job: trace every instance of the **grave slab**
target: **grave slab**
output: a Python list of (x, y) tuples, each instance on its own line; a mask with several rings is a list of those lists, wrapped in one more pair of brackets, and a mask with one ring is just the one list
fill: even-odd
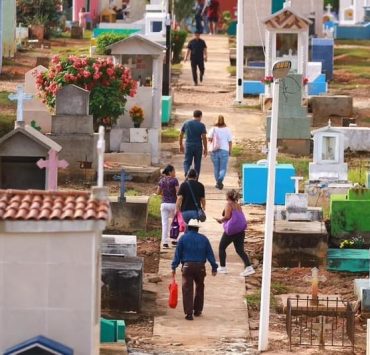
[(137, 256), (137, 237), (134, 235), (115, 235), (103, 234), (102, 239), (102, 246), (101, 248), (102, 254), (107, 254), (111, 255), (115, 254), (133, 257)]
[[(367, 290), (367, 294), (370, 290), (370, 279), (355, 279), (354, 282), (354, 293), (357, 297), (358, 300), (362, 302), (363, 301), (364, 291)], [(369, 311), (370, 309), (368, 306), (366, 310)], [(367, 297), (367, 302), (369, 299), (369, 297)]]
[(326, 263), (328, 236), (324, 222), (315, 221), (313, 222), (302, 222), (276, 221), (274, 226), (273, 239), (273, 262), (280, 267), (317, 267)]
[(56, 100), (56, 115), (69, 115), (74, 116), (85, 115), (89, 115), (89, 91), (83, 89), (73, 84), (62, 87), (57, 93)]
[(107, 310), (111, 310), (124, 312), (139, 311), (141, 307), (143, 280), (143, 258), (137, 257), (114, 256), (110, 255), (102, 255), (102, 298), (101, 303), (102, 307), (102, 311)]

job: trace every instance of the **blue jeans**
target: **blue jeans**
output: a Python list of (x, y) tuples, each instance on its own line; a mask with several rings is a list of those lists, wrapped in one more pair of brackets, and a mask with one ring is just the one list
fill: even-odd
[(200, 175), (202, 152), (203, 150), (202, 145), (188, 144), (190, 145), (186, 145), (185, 149), (184, 168), (185, 176), (186, 176), (194, 161), (194, 168), (197, 172), (198, 176)]
[(195, 210), (186, 210), (181, 212), (185, 223), (187, 224), (190, 220), (191, 219), (198, 219), (198, 212)]
[(217, 183), (222, 183), (225, 177), (227, 170), (228, 163), (229, 157), (229, 152), (225, 150), (221, 149), (218, 150), (211, 153), (211, 157), (214, 167), (214, 176)]

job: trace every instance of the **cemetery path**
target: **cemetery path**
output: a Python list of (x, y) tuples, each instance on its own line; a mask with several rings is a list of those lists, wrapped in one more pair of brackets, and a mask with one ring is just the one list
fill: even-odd
[[(179, 303), (177, 309), (169, 309), (167, 305), (168, 299), (168, 286), (171, 276), (170, 264), (172, 259), (174, 250), (163, 250), (161, 254), (159, 273), (163, 281), (157, 285), (157, 300), (159, 315), (154, 318), (153, 343), (162, 349), (161, 353), (178, 354), (196, 353), (215, 354), (223, 354), (227, 352), (239, 354), (251, 354), (255, 352), (248, 340), (249, 332), (247, 307), (245, 303), (245, 279), (238, 274), (244, 269), (242, 263), (232, 246), (227, 249), (227, 265), (229, 273), (225, 275), (221, 274), (213, 278), (210, 274), (210, 269), (208, 264), (205, 291), (205, 301), (204, 314), (200, 317), (191, 322), (185, 320), (182, 307), (181, 282), (181, 272), (177, 271), (177, 280), (180, 286)], [(194, 109), (202, 110), (205, 124), (210, 127), (219, 114), (223, 114), (237, 141), (250, 138), (263, 138), (263, 133), (260, 115), (248, 113), (244, 110), (231, 107), (234, 94), (233, 82), (228, 75), (226, 68), (228, 64), (228, 47), (227, 38), (222, 36), (206, 36), (209, 53), (204, 86), (192, 87), (190, 64), (185, 63), (181, 77), (175, 90), (175, 111), (177, 118), (177, 126), (181, 125), (183, 121), (191, 117)], [(228, 174), (224, 182), (225, 186), (224, 191), (219, 191), (214, 187), (213, 168), (210, 157), (203, 159), (200, 180), (206, 188), (207, 209), (207, 220), (202, 226), (200, 232), (208, 236), (218, 260), (218, 245), (222, 232), (222, 227), (212, 218), (220, 216), (225, 204), (225, 191), (231, 188), (239, 188), (238, 175), (233, 166), (235, 162), (231, 158)], [(178, 173), (178, 178), (182, 180), (182, 169), (183, 155), (164, 152), (164, 162), (174, 164)]]

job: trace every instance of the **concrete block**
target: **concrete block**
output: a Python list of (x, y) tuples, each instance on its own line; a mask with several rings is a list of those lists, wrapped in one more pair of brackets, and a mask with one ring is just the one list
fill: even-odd
[(307, 211), (308, 205), (308, 198), (307, 194), (293, 193), (288, 193), (285, 197), (286, 216), (288, 221), (310, 221), (311, 214)]
[[(311, 118), (308, 116), (303, 118), (301, 117), (298, 118), (294, 117), (287, 117), (282, 120), (278, 122), (278, 140), (284, 139), (291, 140), (310, 140), (311, 138), (310, 126)], [(270, 128), (271, 116), (267, 116), (266, 127), (266, 134), (268, 140), (270, 136)]]
[[(321, 207), (308, 207), (307, 210), (307, 220), (312, 221), (322, 221), (323, 219), (323, 212)], [(285, 206), (275, 206), (275, 219), (276, 221), (281, 220), (288, 220), (287, 213)]]
[(62, 115), (53, 115), (51, 123), (51, 134), (94, 134), (93, 123), (93, 117), (89, 115), (84, 116), (82, 115), (78, 116)]
[(137, 256), (137, 237), (134, 235), (113, 235), (104, 234), (102, 237), (102, 243), (101, 250), (102, 254), (115, 254), (127, 256), (133, 256), (131, 257)]
[(146, 153), (128, 153), (124, 152), (126, 153), (106, 153), (105, 156), (105, 161), (110, 162), (119, 163), (123, 166), (125, 165), (133, 167), (141, 167), (150, 166), (151, 164), (151, 158), (150, 154)]
[(123, 312), (128, 312), (132, 311), (137, 312), (141, 309), (143, 278), (143, 258), (137, 257), (114, 256), (110, 255), (102, 255), (102, 283), (101, 302), (102, 310), (111, 310)]
[(151, 148), (150, 144), (145, 142), (146, 143), (121, 143), (120, 145), (120, 149), (119, 151), (123, 153), (149, 153), (151, 152)]
[(148, 129), (146, 128), (131, 128), (129, 129), (130, 135), (130, 143), (144, 143), (148, 142)]
[(311, 139), (278, 139), (278, 143), (277, 143), (279, 150), (279, 152), (297, 155), (309, 155), (311, 151)]
[(344, 117), (352, 117), (353, 113), (353, 99), (351, 96), (341, 95), (334, 96), (312, 96), (310, 99), (310, 104), (313, 116), (313, 127), (319, 127), (327, 124), (329, 118), (333, 116)]
[(328, 237), (327, 231), (324, 223), (315, 221), (313, 222), (299, 222), (277, 221), (275, 223), (273, 235), (273, 264), (280, 267), (318, 267), (325, 264), (326, 260)]
[(117, 231), (122, 233), (126, 233), (133, 232), (140, 230), (146, 230), (147, 225), (148, 213), (148, 197), (144, 197), (142, 200), (136, 199), (134, 201), (118, 202), (111, 202), (112, 217), (108, 225), (107, 224), (107, 229), (111, 231)]
[(354, 293), (356, 296), (358, 300), (362, 301), (363, 294), (363, 290), (365, 289), (369, 289), (370, 291), (370, 279), (355, 279), (354, 282)]

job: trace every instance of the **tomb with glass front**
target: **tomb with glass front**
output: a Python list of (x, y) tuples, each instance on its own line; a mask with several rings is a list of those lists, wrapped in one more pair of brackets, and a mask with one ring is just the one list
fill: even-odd
[(309, 166), (309, 181), (326, 180), (347, 181), (348, 169), (347, 163), (344, 162), (344, 136), (342, 132), (332, 127), (331, 128), (330, 121), (328, 126), (312, 131), (314, 144), (313, 159)]

